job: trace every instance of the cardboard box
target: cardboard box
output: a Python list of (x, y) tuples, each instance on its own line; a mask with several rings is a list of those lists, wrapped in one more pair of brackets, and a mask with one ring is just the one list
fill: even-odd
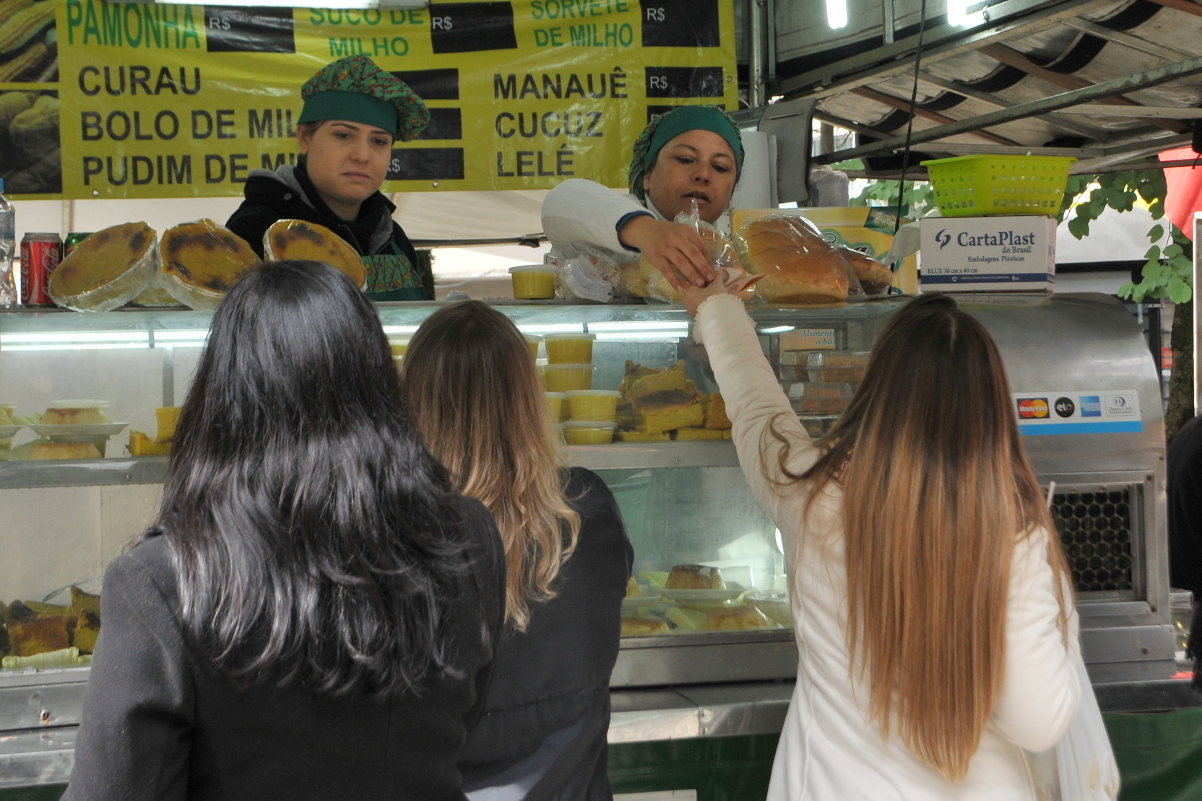
[(958, 218), (925, 218), (921, 220), (920, 292), (1051, 292), (1054, 288), (1055, 266), (1056, 220), (1045, 216), (993, 216)]

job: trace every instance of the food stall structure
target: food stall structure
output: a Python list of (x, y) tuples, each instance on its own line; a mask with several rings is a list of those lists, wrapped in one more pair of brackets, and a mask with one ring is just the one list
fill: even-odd
[[(753, 500), (721, 423), (678, 428), (675, 440), (572, 446), (570, 461), (597, 471), (616, 494), (634, 547), (637, 593), (623, 603), (624, 639), (611, 682), (613, 701), (612, 743), (779, 731), (796, 666), (779, 532)], [(1174, 670), (1165, 533), (1163, 425), (1156, 371), (1136, 322), (1121, 303), (1100, 295), (966, 297), (962, 302), (994, 334), (1005, 356), (1028, 453), (1044, 486), (1055, 482), (1051, 502), (1076, 584), (1085, 658), (1105, 706), (1118, 707), (1166, 682)], [(86, 606), (107, 561), (134, 540), (152, 517), (168, 463), (165, 456), (129, 456), (125, 446), (131, 430), (154, 431), (155, 409), (181, 404), (206, 335), (208, 312), (132, 310), (95, 314), (47, 311), (0, 312), (0, 401), (15, 403), (17, 421), (67, 399), (103, 398), (116, 433), (76, 432), (101, 444), (103, 459), (26, 461), (38, 431), (18, 428), (0, 469), (0, 598), (9, 603), (1, 649), (17, 654), (21, 620), (57, 615), (85, 652), (78, 606)], [(820, 436), (845, 408), (875, 337), (902, 300), (893, 298), (823, 309), (751, 308), (762, 344), (807, 427)], [(553, 301), (499, 305), (529, 335), (593, 333), (592, 388), (615, 390), (638, 365), (668, 374), (683, 362), (684, 406), (707, 399), (707, 421), (717, 391), (702, 349), (689, 339), (691, 321), (680, 307), (648, 304), (568, 305)], [(0, 789), (64, 783), (70, 774), (88, 658), (67, 650), (61, 659), (77, 664), (37, 669), (10, 659), (0, 677)], [(379, 315), (397, 351), (436, 304), (380, 304)], [(702, 589), (672, 590), (661, 586), (683, 564), (718, 568), (724, 581)]]

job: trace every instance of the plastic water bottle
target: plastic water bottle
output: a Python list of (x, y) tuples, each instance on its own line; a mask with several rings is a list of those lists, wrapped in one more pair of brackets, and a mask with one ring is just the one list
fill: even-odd
[(0, 178), (0, 307), (11, 307), (17, 304), (17, 291), (14, 272), (14, 258), (16, 251), (15, 224), (15, 210), (11, 204), (3, 195), (3, 180)]

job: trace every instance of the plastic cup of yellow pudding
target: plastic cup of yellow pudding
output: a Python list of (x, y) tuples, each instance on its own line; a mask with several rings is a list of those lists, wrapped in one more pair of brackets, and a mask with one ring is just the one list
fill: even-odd
[(591, 364), (548, 364), (543, 369), (544, 384), (548, 392), (565, 393), (570, 391), (591, 389), (592, 375), (596, 367)]
[(536, 360), (538, 359), (539, 347), (543, 337), (532, 335), (524, 335), (530, 350), (532, 358)]
[(410, 339), (408, 337), (403, 339), (390, 339), (389, 342), (390, 348), (394, 357), (403, 357), (407, 350)]
[(614, 435), (617, 423), (604, 421), (577, 421), (573, 420), (564, 424), (565, 433), (568, 444), (573, 445), (587, 445), (608, 444), (613, 442)]
[(568, 397), (565, 393), (555, 392), (546, 392), (545, 394), (548, 406), (549, 418), (552, 423), (560, 422), (563, 418)]
[(600, 421), (611, 422), (615, 421), (617, 405), (621, 396), (619, 391), (595, 390), (577, 390), (567, 392), (570, 419), (574, 421)]
[(551, 299), (555, 297), (555, 275), (559, 268), (552, 265), (520, 265), (509, 269), (513, 285), (513, 294), (516, 299)]
[(157, 407), (155, 411), (157, 428), (156, 435), (156, 440), (161, 441), (173, 440), (181, 411), (181, 407), (174, 407)]
[(584, 333), (574, 333), (572, 334), (549, 334), (544, 336), (548, 364), (584, 364), (592, 362), (592, 352), (595, 335)]

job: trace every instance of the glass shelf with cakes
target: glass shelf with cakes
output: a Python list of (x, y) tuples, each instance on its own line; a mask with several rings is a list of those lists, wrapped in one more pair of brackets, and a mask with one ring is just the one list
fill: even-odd
[[(705, 681), (717, 671), (741, 680), (789, 677), (795, 660), (779, 533), (749, 492), (730, 439), (730, 424), (704, 353), (689, 337), (691, 320), (679, 306), (634, 304), (572, 305), (557, 302), (497, 303), (526, 334), (542, 371), (552, 411), (561, 420), (571, 463), (596, 470), (616, 494), (635, 550), (634, 572), (623, 607), (623, 655), (615, 672), (615, 685)], [(87, 662), (89, 627), (95, 623), (83, 607), (108, 561), (144, 530), (158, 503), (176, 418), (206, 337), (211, 313), (181, 310), (86, 312), (0, 310), (0, 521), (0, 601), (0, 651), (6, 669), (0, 677), (40, 667), (65, 668)], [(752, 308), (763, 347), (806, 425), (819, 435), (836, 419), (863, 371), (864, 354), (896, 303), (884, 300), (832, 308)], [(384, 303), (377, 308), (399, 366), (408, 340), (437, 304)], [(655, 653), (667, 647), (758, 641), (770, 654), (723, 666), (722, 658), (666, 660)]]

